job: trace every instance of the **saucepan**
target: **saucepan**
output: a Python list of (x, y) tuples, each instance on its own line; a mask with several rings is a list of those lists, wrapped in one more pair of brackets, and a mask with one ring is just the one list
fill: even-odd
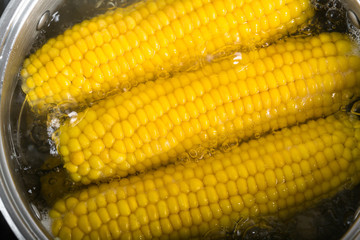
[[(10, 227), (19, 239), (53, 239), (50, 229), (48, 211), (40, 207), (42, 204), (37, 204), (38, 184), (38, 172), (30, 168), (39, 165), (41, 156), (28, 154), (24, 157), (24, 152), (19, 150), (19, 146), (26, 149), (26, 153), (32, 153), (33, 144), (25, 145), (22, 134), (19, 122), (23, 118), (20, 113), (24, 108), (24, 96), (19, 88), (20, 70), (24, 60), (38, 46), (34, 45), (44, 37), (44, 30), (48, 30), (51, 36), (51, 27), (55, 24), (61, 25), (64, 29), (70, 26), (71, 22), (62, 23), (63, 19), (58, 11), (65, 6), (67, 0), (11, 0), (8, 5), (0, 20), (0, 96), (1, 100), (0, 113), (0, 209)], [(348, 0), (343, 2), (347, 19), (355, 31), (360, 25), (360, 2), (356, 0)], [(348, 219), (351, 225), (345, 233), (342, 239), (360, 239), (360, 210), (355, 208), (353, 213)], [(78, 5), (87, 5), (91, 8), (98, 8), (105, 5), (104, 1), (78, 0)], [(72, 9), (68, 9), (67, 14), (76, 17)], [(76, 10), (81, 12), (81, 6)], [(75, 18), (74, 22), (82, 20)], [(115, 6), (110, 4), (108, 8)], [(315, 2), (322, 3), (320, 0)], [(73, 3), (72, 7), (77, 5)]]

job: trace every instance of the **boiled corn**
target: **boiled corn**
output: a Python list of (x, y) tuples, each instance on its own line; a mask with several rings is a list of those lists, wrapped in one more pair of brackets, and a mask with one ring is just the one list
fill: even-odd
[(71, 194), (55, 203), (50, 213), (53, 220), (52, 227), (53, 234), (61, 239), (150, 239), (154, 238), (175, 239), (188, 239), (202, 236), (211, 229), (219, 228), (230, 231), (240, 218), (274, 215), (283, 218), (307, 206), (328, 197), (345, 187), (357, 184), (360, 179), (360, 122), (358, 118), (341, 113), (282, 130), (262, 138), (244, 143), (229, 152), (216, 154), (209, 159), (192, 162), (182, 165), (171, 165), (143, 175), (134, 176), (107, 184), (97, 185), (76, 193)]
[(245, 0), (151, 0), (125, 12), (119, 9), (83, 22), (68, 30), (62, 35), (48, 41), (42, 48), (25, 60), (21, 74), (23, 79), (22, 89), (26, 93), (29, 104), (40, 112), (55, 104), (59, 104), (70, 101), (76, 103), (97, 99), (103, 97), (111, 90), (127, 87), (152, 78), (160, 72), (171, 71), (172, 66), (178, 66), (201, 53), (208, 54), (229, 44), (239, 43), (243, 46), (251, 46), (276, 39), (290, 32), (294, 32), (298, 26), (306, 22), (313, 14), (313, 10), (308, 0)]
[(66, 168), (74, 181), (80, 181), (85, 184), (117, 175), (123, 177), (133, 173), (166, 164), (181, 154), (201, 144), (232, 134), (242, 139), (302, 122), (308, 119), (333, 113), (360, 95), (360, 58), (354, 54), (355, 48), (345, 35), (334, 33), (313, 37), (290, 39), (267, 48), (237, 55), (232, 59), (226, 59), (218, 63), (209, 64), (199, 71), (184, 73), (167, 80), (162, 79), (140, 85), (128, 92), (110, 97), (78, 114), (76, 118), (64, 123), (54, 137)]

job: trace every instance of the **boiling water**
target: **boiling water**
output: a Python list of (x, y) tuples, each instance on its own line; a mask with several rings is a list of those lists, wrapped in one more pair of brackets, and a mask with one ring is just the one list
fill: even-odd
[[(66, 114), (61, 116), (56, 113), (45, 116), (40, 116), (33, 113), (25, 102), (20, 86), (21, 79), (14, 95), (13, 107), (15, 113), (11, 117), (14, 124), (13, 129), (14, 157), (20, 164), (20, 169), (16, 169), (23, 178), (28, 197), (32, 201), (34, 208), (38, 210), (39, 217), (50, 230), (49, 220), (47, 214), (48, 208), (56, 198), (81, 187), (65, 177), (65, 173), (61, 165), (61, 159), (57, 156), (55, 147), (50, 137), (56, 129), (59, 118), (66, 117)], [(232, 231), (223, 231), (219, 229), (212, 229), (204, 238), (209, 239), (325, 239), (338, 239), (344, 234), (354, 221), (354, 215), (360, 203), (360, 185), (352, 190), (344, 190), (331, 199), (325, 200), (313, 208), (300, 213), (285, 222), (270, 217), (261, 219), (240, 219)], [(46, 28), (41, 31), (30, 53), (41, 47), (48, 39), (57, 35), (74, 24), (82, 21), (112, 8), (125, 6), (129, 3), (125, 1), (93, 0), (81, 0), (73, 1), (69, 0), (52, 16), (52, 20)], [(333, 0), (314, 0), (315, 7), (318, 12), (312, 24), (302, 31), (310, 33), (325, 31), (334, 31), (347, 32), (357, 40), (360, 39), (359, 31), (345, 18), (345, 11), (339, 1)], [(179, 157), (179, 161), (186, 161), (199, 158), (199, 152), (194, 151)], [(236, 145), (229, 136), (224, 136), (228, 138), (226, 147)], [(40, 189), (41, 184), (49, 188)], [(164, 73), (166, 78), (168, 73)], [(260, 133), (255, 136), (260, 137)]]

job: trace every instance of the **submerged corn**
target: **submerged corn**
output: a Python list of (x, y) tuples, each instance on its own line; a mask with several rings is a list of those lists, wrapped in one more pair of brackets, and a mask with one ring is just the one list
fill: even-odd
[(171, 71), (172, 67), (191, 61), (190, 58), (211, 53), (229, 44), (239, 44), (245, 47), (249, 47), (276, 39), (296, 30), (298, 26), (304, 23), (314, 14), (309, 0), (244, 0), (150, 0), (126, 11), (118, 9), (99, 16), (76, 25), (58, 37), (50, 40), (34, 54), (25, 60), (21, 74), (23, 80), (22, 89), (27, 95), (28, 103), (36, 109), (42, 111), (54, 104), (59, 104), (69, 101), (76, 103), (97, 99), (112, 90), (154, 78), (160, 71)]
[(343, 112), (290, 128), (286, 128), (272, 135), (245, 143), (226, 153), (219, 153), (208, 159), (181, 165), (171, 165), (146, 174), (132, 177), (97, 186), (91, 186), (87, 189), (72, 194), (58, 201), (49, 213), (53, 219), (52, 228), (53, 234), (61, 239), (149, 239), (161, 237), (168, 239), (188, 239), (202, 236), (208, 231), (217, 227), (230, 231), (240, 218), (274, 215), (282, 218), (332, 195), (346, 186), (353, 186), (360, 181), (360, 120)]
[(218, 63), (209, 64), (199, 71), (180, 74), (170, 79), (163, 79), (139, 85), (128, 92), (108, 98), (78, 114), (76, 119), (65, 122), (54, 137), (66, 168), (74, 181), (80, 181), (85, 184), (108, 177), (117, 176), (121, 177), (171, 162), (180, 154), (190, 150), (194, 147), (224, 135), (228, 136), (232, 134), (242, 139), (302, 122), (309, 119), (333, 113), (360, 95), (360, 58), (353, 53), (357, 50), (345, 35), (334, 33), (311, 37), (290, 39), (263, 49), (237, 55), (232, 59), (226, 59)]

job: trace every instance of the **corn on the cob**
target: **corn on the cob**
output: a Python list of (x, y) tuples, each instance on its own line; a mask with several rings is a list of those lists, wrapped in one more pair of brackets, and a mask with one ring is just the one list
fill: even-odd
[(54, 235), (64, 239), (88, 239), (94, 237), (102, 239), (150, 239), (154, 238), (175, 239), (188, 239), (192, 237), (200, 237), (210, 229), (218, 227), (230, 230), (240, 217), (252, 217), (268, 215), (276, 215), (283, 218), (308, 205), (330, 196), (347, 185), (356, 184), (360, 181), (360, 123), (358, 119), (341, 112), (341, 113), (290, 128), (286, 128), (272, 135), (245, 143), (227, 153), (219, 153), (208, 159), (181, 165), (170, 165), (153, 172), (120, 180), (98, 186), (91, 186), (87, 189), (70, 195), (56, 203), (49, 214), (53, 219), (52, 230)]
[(123, 177), (129, 174), (166, 164), (180, 154), (194, 147), (218, 136), (234, 133), (239, 138), (251, 137), (255, 134), (292, 125), (314, 117), (331, 114), (338, 110), (340, 106), (348, 104), (352, 98), (360, 96), (360, 72), (359, 68), (360, 58), (352, 53), (355, 49), (349, 39), (344, 35), (333, 33), (301, 39), (290, 39), (267, 48), (241, 55), (242, 59), (228, 59), (205, 66), (204, 70), (182, 74), (169, 80), (159, 80), (142, 84), (128, 92), (108, 98), (78, 114), (76, 121), (68, 121), (63, 124), (54, 138), (58, 146), (58, 150), (64, 161), (64, 167), (69, 171), (73, 181), (80, 181), (85, 184), (115, 175)]
[(29, 105), (37, 107), (40, 112), (53, 104), (58, 104), (65, 101), (82, 102), (87, 99), (97, 99), (111, 90), (136, 82), (141, 82), (153, 78), (160, 70), (171, 71), (172, 66), (178, 66), (184, 62), (189, 61), (191, 57), (201, 49), (210, 54), (216, 50), (228, 44), (238, 43), (244, 46), (253, 46), (263, 41), (270, 41), (295, 30), (300, 25), (306, 22), (313, 14), (313, 10), (308, 0), (286, 0), (282, 1), (242, 0), (151, 0), (136, 8), (122, 14), (120, 10), (116, 10), (76, 25), (55, 39), (52, 39), (34, 54), (25, 60), (23, 69), (21, 73), (23, 80), (22, 89), (26, 93)]

